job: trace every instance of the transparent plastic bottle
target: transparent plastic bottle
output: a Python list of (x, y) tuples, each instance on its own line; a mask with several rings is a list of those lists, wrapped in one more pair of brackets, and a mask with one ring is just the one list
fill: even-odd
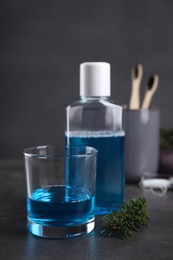
[(80, 100), (73, 103), (66, 108), (66, 143), (69, 145), (86, 145), (94, 147), (98, 150), (97, 163), (96, 191), (95, 204), (95, 214), (98, 215), (107, 214), (114, 210), (118, 209), (124, 198), (124, 132), (122, 128), (122, 107), (117, 105), (112, 101), (110, 99), (110, 64), (103, 62), (91, 62), (87, 63), (80, 64)]

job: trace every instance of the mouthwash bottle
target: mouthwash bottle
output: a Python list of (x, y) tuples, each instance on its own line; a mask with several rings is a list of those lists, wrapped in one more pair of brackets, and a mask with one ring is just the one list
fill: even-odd
[(66, 141), (67, 145), (85, 145), (94, 147), (98, 150), (97, 163), (96, 189), (95, 206), (95, 214), (98, 215), (107, 214), (115, 210), (117, 210), (124, 199), (124, 132), (122, 128), (122, 107), (117, 105), (112, 101), (110, 99), (110, 64), (103, 62), (88, 62), (80, 65), (80, 100), (73, 103), (66, 108)]

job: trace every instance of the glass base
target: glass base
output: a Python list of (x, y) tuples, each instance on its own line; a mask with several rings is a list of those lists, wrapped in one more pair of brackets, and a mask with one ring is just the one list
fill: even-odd
[(95, 225), (95, 217), (88, 222), (80, 225), (74, 226), (45, 226), (28, 220), (28, 229), (30, 233), (37, 236), (47, 238), (68, 238), (83, 235), (89, 233), (94, 229)]

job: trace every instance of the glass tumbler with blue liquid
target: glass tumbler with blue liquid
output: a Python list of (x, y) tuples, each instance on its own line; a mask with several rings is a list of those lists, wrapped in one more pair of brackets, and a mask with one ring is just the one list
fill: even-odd
[(37, 236), (49, 238), (60, 238), (77, 236), (91, 232), (94, 228), (95, 224), (94, 210), (95, 200), (95, 189), (96, 167), (96, 162), (97, 150), (91, 147), (77, 146), (56, 147), (50, 146), (40, 146), (36, 147), (30, 148), (24, 150), (27, 188), (27, 205), (28, 231)]

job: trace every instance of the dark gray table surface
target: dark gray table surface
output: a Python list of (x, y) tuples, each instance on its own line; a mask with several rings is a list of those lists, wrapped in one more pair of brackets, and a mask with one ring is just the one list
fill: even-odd
[(100, 259), (104, 259), (109, 260), (114, 259), (121, 260), (130, 259), (134, 260), (147, 259), (173, 259), (173, 192), (169, 191), (165, 196), (161, 197), (156, 196), (149, 192), (144, 192), (136, 185), (126, 185), (126, 201), (136, 196), (145, 197), (147, 201), (150, 220), (149, 226), (145, 227), (131, 239), (125, 241), (115, 238), (100, 235), (100, 217), (97, 217), (95, 230), (91, 235), (67, 239), (47, 239), (35, 237), (27, 233), (26, 222), (26, 216), (25, 195), (26, 191), (25, 180), (25, 174), (23, 164), (17, 161), (0, 161), (0, 181), (1, 189), (0, 204), (0, 259), (56, 259)]

